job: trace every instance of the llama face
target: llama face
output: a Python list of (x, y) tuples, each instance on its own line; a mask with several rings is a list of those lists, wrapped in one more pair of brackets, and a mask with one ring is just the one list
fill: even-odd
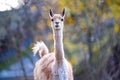
[(65, 10), (64, 8), (61, 14), (54, 14), (52, 10), (50, 8), (50, 13), (49, 13), (51, 20), (51, 25), (53, 29), (58, 30), (62, 29), (63, 27), (63, 23), (65, 15)]

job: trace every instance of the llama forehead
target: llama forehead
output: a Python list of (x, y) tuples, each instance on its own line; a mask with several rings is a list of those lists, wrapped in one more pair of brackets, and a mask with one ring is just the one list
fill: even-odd
[(62, 18), (61, 14), (54, 14), (53, 18), (56, 19), (61, 19)]

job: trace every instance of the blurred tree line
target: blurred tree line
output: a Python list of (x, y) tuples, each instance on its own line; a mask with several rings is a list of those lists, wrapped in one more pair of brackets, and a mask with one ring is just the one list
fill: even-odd
[[(17, 60), (20, 60), (21, 64), (22, 65), (23, 65), (23, 61), (21, 59), (22, 56), (26, 56), (30, 58), (29, 55), (31, 52), (31, 47), (35, 41), (44, 41), (50, 50), (51, 51), (53, 51), (53, 43), (52, 30), (50, 26), (50, 21), (48, 13), (50, 8), (54, 9), (55, 14), (61, 12), (62, 8), (66, 8), (66, 13), (64, 31), (64, 45), (66, 56), (73, 66), (75, 78), (77, 80), (81, 79), (82, 80), (109, 80), (109, 76), (107, 76), (107, 74), (105, 70), (106, 62), (109, 56), (112, 52), (112, 47), (116, 44), (120, 43), (120, 13), (119, 15), (120, 9), (120, 0), (50, 0), (31, 0), (30, 3), (18, 9), (14, 9), (10, 11), (0, 12), (0, 55), (1, 59), (4, 55), (5, 57), (5, 52), (10, 49), (14, 49), (16, 53), (12, 56), (2, 60), (1, 60), (0, 65), (0, 70), (4, 69)], [(26, 42), (27, 42), (26, 45), (22, 44)], [(24, 68), (23, 66), (23, 70), (24, 72)], [(32, 59), (31, 62), (33, 63)]]

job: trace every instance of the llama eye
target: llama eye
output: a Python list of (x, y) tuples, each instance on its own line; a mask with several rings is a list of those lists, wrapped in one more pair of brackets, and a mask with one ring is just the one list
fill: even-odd
[(63, 19), (60, 20), (63, 21)]
[(51, 21), (54, 21), (54, 19), (51, 19)]

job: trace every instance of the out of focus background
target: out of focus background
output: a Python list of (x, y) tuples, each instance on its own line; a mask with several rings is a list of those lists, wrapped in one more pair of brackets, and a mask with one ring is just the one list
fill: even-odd
[(120, 80), (120, 25), (120, 0), (0, 0), (0, 80), (33, 80), (33, 70), (35, 62), (39, 59), (38, 55), (34, 56), (31, 49), (35, 41), (44, 41), (45, 43), (48, 47), (51, 53), (53, 50), (53, 37), (52, 30), (50, 26), (49, 9), (52, 8), (55, 14), (56, 13), (60, 13), (64, 7), (66, 10), (66, 14), (64, 26), (64, 45), (65, 55), (68, 60), (69, 60), (73, 67), (74, 75), (74, 80)]

